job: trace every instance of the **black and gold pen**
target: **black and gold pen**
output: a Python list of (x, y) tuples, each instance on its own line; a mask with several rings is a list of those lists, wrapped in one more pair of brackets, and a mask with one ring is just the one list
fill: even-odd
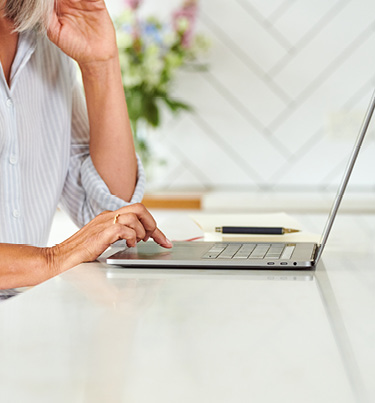
[(224, 226), (220, 227), (216, 227), (214, 231), (226, 234), (245, 234), (268, 235), (281, 235), (291, 233), (299, 232), (300, 230), (288, 228), (278, 227), (253, 227), (231, 226)]

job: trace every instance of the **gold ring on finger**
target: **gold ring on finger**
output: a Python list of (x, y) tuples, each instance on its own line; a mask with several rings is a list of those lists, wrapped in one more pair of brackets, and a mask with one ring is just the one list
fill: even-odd
[(116, 224), (120, 215), (121, 214), (116, 214), (113, 220), (113, 224)]

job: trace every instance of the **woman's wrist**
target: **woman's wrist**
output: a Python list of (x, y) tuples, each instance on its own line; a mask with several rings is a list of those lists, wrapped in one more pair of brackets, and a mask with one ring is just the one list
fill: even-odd
[(92, 61), (88, 62), (78, 63), (82, 75), (83, 81), (92, 79), (93, 80), (99, 80), (102, 82), (114, 75), (120, 75), (121, 78), (121, 72), (118, 53), (116, 48), (116, 51), (113, 56), (105, 60)]
[(53, 277), (61, 273), (64, 269), (62, 263), (63, 260), (61, 254), (59, 245), (55, 245), (57, 246), (42, 248), (42, 253), (44, 260), (46, 269), (45, 269), (48, 274), (49, 277)]
[(69, 241), (65, 239), (65, 241), (52, 247), (44, 248), (44, 254), (47, 266), (48, 272), (53, 276), (57, 275), (71, 268), (80, 263), (76, 257), (78, 252), (78, 248), (70, 245)]

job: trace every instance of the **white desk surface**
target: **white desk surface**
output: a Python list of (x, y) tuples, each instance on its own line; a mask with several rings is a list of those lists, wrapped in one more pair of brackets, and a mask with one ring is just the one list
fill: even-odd
[[(310, 275), (299, 272), (294, 276), (284, 272), (253, 271), (163, 270), (133, 270), (110, 267), (101, 262), (83, 264), (20, 295), (0, 303), (0, 399), (2, 403), (22, 402), (157, 403), (285, 402), (346, 403), (375, 401), (375, 216), (339, 216), (323, 258), (323, 263)], [(168, 218), (161, 215), (161, 225), (174, 222), (170, 237), (184, 235), (182, 220), (174, 213)], [(325, 220), (325, 216), (297, 216), (312, 231), (319, 231)], [(354, 252), (347, 252), (353, 242)]]

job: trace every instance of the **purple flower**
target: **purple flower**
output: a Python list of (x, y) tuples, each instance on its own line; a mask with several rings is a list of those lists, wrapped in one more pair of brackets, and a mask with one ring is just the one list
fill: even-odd
[(181, 8), (177, 10), (173, 13), (173, 22), (174, 28), (181, 36), (182, 46), (186, 47), (186, 48), (190, 46), (193, 38), (194, 29), (197, 16), (198, 8), (198, 0), (185, 0)]
[(125, 4), (131, 9), (134, 10), (138, 9), (141, 4), (142, 0), (124, 0)]

